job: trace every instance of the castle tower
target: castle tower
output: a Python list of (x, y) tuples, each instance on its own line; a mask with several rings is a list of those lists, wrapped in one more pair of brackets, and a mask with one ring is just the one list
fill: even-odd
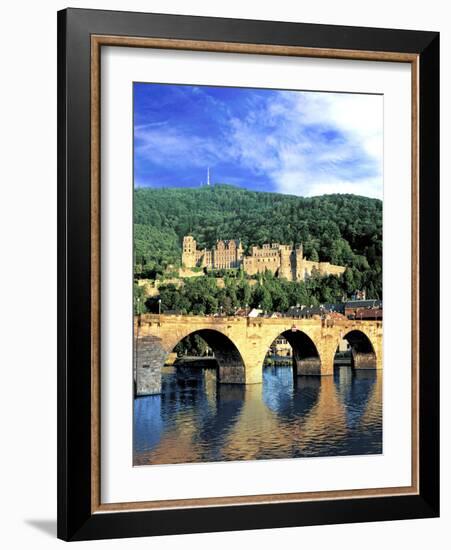
[(191, 236), (185, 236), (183, 239), (182, 264), (187, 268), (192, 268), (196, 266), (196, 243), (195, 239)]
[(283, 245), (280, 248), (280, 260), (279, 277), (284, 278), (291, 280), (293, 279), (291, 262), (292, 250), (289, 246)]
[(297, 248), (295, 252), (295, 272), (296, 280), (303, 280), (305, 279), (305, 275), (303, 249), (303, 244), (301, 243)]
[(229, 240), (228, 243), (227, 268), (232, 268), (236, 267), (236, 241), (234, 240)]
[(236, 255), (237, 267), (239, 267), (242, 265), (243, 261), (243, 254), (244, 256), (243, 248), (241, 240), (239, 242), (238, 240), (238, 245)]

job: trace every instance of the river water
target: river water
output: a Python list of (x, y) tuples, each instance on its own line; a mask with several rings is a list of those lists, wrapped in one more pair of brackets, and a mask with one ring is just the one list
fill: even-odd
[(263, 384), (246, 386), (216, 384), (216, 369), (197, 369), (193, 367), (164, 367), (163, 372), (163, 387), (161, 395), (136, 398), (134, 402), (134, 465), (164, 464), (219, 461), (377, 454), (382, 452), (382, 372), (366, 371), (353, 372), (349, 366), (336, 368), (334, 376), (318, 377), (299, 376), (294, 381), (291, 367), (264, 367)]

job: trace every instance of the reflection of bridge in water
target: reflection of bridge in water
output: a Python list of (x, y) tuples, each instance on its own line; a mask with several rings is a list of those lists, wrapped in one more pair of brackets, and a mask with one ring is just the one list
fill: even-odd
[(293, 379), (291, 367), (266, 367), (263, 384), (216, 384), (216, 373), (214, 369), (197, 370), (191, 368), (191, 376), (197, 379), (197, 386), (180, 383), (187, 374), (179, 369), (166, 369), (165, 382), (170, 378), (170, 388), (166, 387), (162, 394), (135, 400), (135, 465), (226, 460), (243, 460), (333, 455), (338, 454), (366, 454), (381, 451), (381, 401), (382, 373), (378, 371), (355, 371), (352, 375), (349, 367), (338, 369), (335, 376), (303, 376)]
[(195, 316), (155, 315), (147, 314), (135, 318), (135, 362), (134, 371), (137, 396), (161, 393), (161, 370), (169, 354), (179, 342), (189, 335), (198, 334), (214, 352), (218, 367), (218, 382), (228, 384), (257, 384), (262, 382), (263, 362), (272, 342), (281, 335), (286, 338), (293, 350), (293, 368), (296, 375), (333, 375), (334, 358), (339, 342), (344, 338), (350, 343), (352, 351), (352, 365), (354, 369), (382, 369), (382, 321), (323, 320), (319, 319), (217, 317)]

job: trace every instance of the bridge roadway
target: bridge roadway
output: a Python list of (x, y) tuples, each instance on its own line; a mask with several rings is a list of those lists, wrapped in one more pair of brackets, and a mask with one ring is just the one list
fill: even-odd
[(214, 353), (218, 364), (218, 379), (220, 383), (237, 384), (257, 384), (262, 382), (264, 358), (273, 341), (280, 335), (287, 339), (293, 350), (293, 369), (295, 375), (333, 375), (334, 356), (341, 338), (346, 339), (351, 344), (353, 369), (382, 369), (382, 322), (341, 319), (318, 319), (223, 317), (143, 314), (135, 317), (134, 338), (135, 353), (134, 372), (137, 395), (150, 395), (161, 393), (161, 370), (169, 354), (179, 342), (189, 335), (197, 334), (205, 340)]

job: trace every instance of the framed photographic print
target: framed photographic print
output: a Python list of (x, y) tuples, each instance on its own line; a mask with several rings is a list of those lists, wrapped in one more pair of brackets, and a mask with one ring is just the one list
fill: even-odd
[(58, 423), (58, 537), (74, 540), (430, 517), (439, 514), (438, 356), (439, 34), (429, 32), (71, 9), (58, 13), (59, 344)]

